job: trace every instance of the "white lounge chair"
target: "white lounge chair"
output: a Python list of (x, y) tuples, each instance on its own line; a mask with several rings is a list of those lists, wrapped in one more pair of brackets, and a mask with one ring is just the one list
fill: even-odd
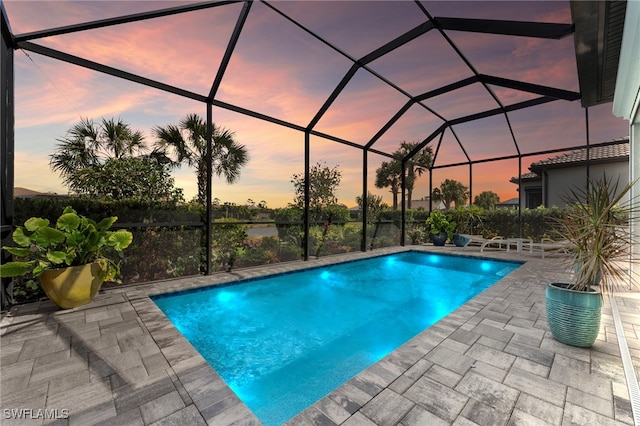
[(543, 259), (545, 257), (545, 253), (563, 253), (565, 254), (570, 252), (571, 247), (568, 241), (564, 240), (558, 241), (548, 238), (542, 238), (540, 243), (536, 243), (532, 242), (529, 245), (529, 253), (532, 254), (536, 251), (540, 251)]
[(484, 251), (484, 248), (490, 246), (495, 246), (499, 249), (505, 248), (507, 252), (510, 252), (511, 248), (514, 247), (518, 253), (522, 252), (524, 248), (532, 244), (532, 240), (528, 238), (514, 238), (494, 237), (493, 239), (485, 241), (481, 246), (481, 252)]
[(480, 247), (480, 251), (483, 252), (485, 248), (492, 246), (494, 246), (498, 248), (498, 249), (502, 249), (504, 245), (508, 252), (509, 245), (507, 239), (501, 236), (497, 236), (490, 239), (482, 239), (482, 242)]
[(485, 241), (489, 241), (481, 235), (477, 235), (465, 234), (466, 236), (470, 238), (469, 244), (466, 245), (469, 246), (481, 246)]

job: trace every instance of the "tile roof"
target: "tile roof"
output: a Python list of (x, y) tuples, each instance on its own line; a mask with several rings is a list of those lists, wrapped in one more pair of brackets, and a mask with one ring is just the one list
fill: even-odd
[[(533, 163), (529, 167), (532, 172), (521, 174), (522, 181), (540, 179), (539, 172), (546, 168), (562, 167), (586, 162), (587, 158), (587, 148), (582, 148), (553, 157)], [(589, 162), (605, 162), (625, 159), (629, 157), (630, 148), (629, 143), (629, 137), (625, 136), (606, 143), (590, 147), (589, 152)], [(510, 178), (510, 182), (517, 184), (519, 181), (517, 176)]]
[[(629, 157), (629, 141), (628, 137), (625, 137), (617, 139), (606, 145), (589, 147), (589, 161), (596, 161), (596, 162), (627, 158)], [(529, 168), (533, 171), (549, 167), (585, 162), (587, 161), (587, 149), (583, 148), (533, 163)]]
[[(530, 173), (525, 173), (521, 175), (521, 177), (523, 181), (532, 180), (538, 180), (542, 178), (539, 174), (532, 172), (528, 172)], [(517, 183), (519, 182), (517, 176), (515, 176), (510, 179), (510, 182), (518, 184)]]

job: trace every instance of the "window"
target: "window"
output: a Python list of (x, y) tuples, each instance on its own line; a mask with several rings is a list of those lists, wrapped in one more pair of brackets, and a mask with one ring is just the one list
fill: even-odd
[(525, 208), (536, 208), (543, 204), (542, 199), (542, 187), (531, 187), (525, 189), (526, 199), (526, 203)]

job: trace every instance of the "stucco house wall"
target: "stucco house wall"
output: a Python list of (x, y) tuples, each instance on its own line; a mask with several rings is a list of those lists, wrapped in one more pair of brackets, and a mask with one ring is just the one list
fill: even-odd
[[(630, 146), (628, 137), (624, 137), (594, 146), (589, 149), (583, 148), (533, 163), (529, 166), (530, 172), (518, 177), (511, 178), (511, 182), (519, 186), (521, 204), (523, 208), (535, 208), (541, 205), (548, 207), (563, 207), (567, 204), (566, 199), (571, 196), (571, 191), (580, 188), (586, 188), (587, 179), (593, 181), (606, 177), (609, 181), (618, 183), (618, 188), (625, 186), (629, 181), (630, 177), (629, 166), (629, 158)], [(537, 198), (528, 194), (536, 189), (538, 190)], [(589, 166), (587, 176), (587, 158)]]
[[(577, 188), (584, 188), (587, 180), (587, 171), (586, 166), (581, 166), (577, 167), (569, 167), (546, 170), (546, 188), (547, 192), (544, 204), (548, 207), (556, 206), (563, 207), (566, 205), (565, 198), (569, 195), (571, 190)], [(589, 167), (589, 174), (591, 181), (601, 179), (605, 176), (609, 179), (614, 181), (618, 181), (620, 187), (626, 185), (629, 181), (629, 166), (628, 161), (600, 164), (594, 164)]]

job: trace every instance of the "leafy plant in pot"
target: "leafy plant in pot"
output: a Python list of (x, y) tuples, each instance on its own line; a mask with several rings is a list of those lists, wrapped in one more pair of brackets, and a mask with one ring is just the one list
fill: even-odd
[(429, 230), (431, 240), (435, 246), (444, 246), (447, 240), (453, 238), (453, 233), (456, 227), (456, 223), (451, 221), (448, 217), (438, 210), (434, 210), (426, 220), (426, 224)]
[(109, 230), (118, 217), (103, 218), (99, 223), (80, 215), (72, 207), (66, 207), (56, 222), (55, 227), (51, 227), (48, 219), (33, 217), (25, 221), (24, 226), (18, 226), (11, 235), (16, 245), (1, 247), (19, 259), (0, 265), (0, 277), (13, 277), (27, 275), (39, 277), (42, 288), (49, 298), (61, 308), (68, 309), (89, 303), (96, 295), (104, 281), (119, 282), (120, 262), (112, 259), (116, 255), (122, 258), (124, 249), (130, 245), (133, 239), (131, 232), (124, 230)]
[(634, 202), (627, 197), (634, 183), (632, 182), (619, 189), (619, 185), (604, 177), (600, 180), (590, 182), (586, 190), (572, 190), (568, 200), (570, 203), (561, 217), (556, 220), (559, 225), (559, 233), (567, 242), (571, 249), (571, 265), (575, 278), (573, 283), (549, 283), (546, 288), (546, 306), (547, 320), (553, 336), (562, 343), (582, 347), (591, 347), (595, 341), (599, 331), (603, 295), (610, 294), (617, 289), (618, 285), (629, 280), (630, 276), (623, 265), (631, 260), (631, 249), (634, 239), (628, 224), (635, 212)]

